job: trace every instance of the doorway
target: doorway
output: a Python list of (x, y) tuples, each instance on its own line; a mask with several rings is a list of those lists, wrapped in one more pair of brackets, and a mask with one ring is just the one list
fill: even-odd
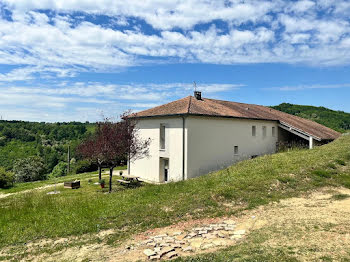
[(168, 182), (169, 180), (169, 159), (167, 158), (160, 158), (160, 181), (163, 182)]

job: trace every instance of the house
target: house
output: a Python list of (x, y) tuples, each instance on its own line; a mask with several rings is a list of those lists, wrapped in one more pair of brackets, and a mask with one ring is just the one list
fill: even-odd
[(236, 162), (261, 155), (275, 153), (277, 144), (285, 142), (296, 141), (307, 143), (310, 148), (315, 145), (321, 145), (337, 138), (341, 135), (333, 130), (315, 122), (259, 105), (239, 103), (205, 98), (201, 98), (201, 92), (196, 91), (194, 96), (190, 96), (153, 108), (133, 114), (132, 118), (136, 119), (141, 138), (151, 138), (150, 153), (148, 157), (129, 163), (129, 174), (136, 175), (148, 182), (161, 183), (171, 181), (178, 181), (196, 177), (218, 169), (224, 168)]

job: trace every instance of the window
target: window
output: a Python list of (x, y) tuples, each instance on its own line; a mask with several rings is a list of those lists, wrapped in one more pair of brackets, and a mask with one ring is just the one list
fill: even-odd
[(239, 153), (238, 146), (234, 146), (234, 154), (237, 155)]
[(160, 149), (165, 150), (165, 126), (166, 125), (162, 124), (160, 126)]
[(272, 127), (272, 136), (275, 137), (275, 131), (276, 133), (275, 127)]
[(263, 138), (267, 137), (266, 136), (266, 126), (263, 126), (262, 128)]
[(252, 126), (252, 136), (256, 136), (256, 126)]

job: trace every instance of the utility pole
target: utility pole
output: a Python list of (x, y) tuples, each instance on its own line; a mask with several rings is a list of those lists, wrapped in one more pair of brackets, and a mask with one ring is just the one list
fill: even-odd
[(70, 147), (68, 144), (68, 153), (67, 156), (68, 154), (67, 160), (68, 162), (67, 165), (68, 163), (67, 168), (67, 176), (70, 172)]

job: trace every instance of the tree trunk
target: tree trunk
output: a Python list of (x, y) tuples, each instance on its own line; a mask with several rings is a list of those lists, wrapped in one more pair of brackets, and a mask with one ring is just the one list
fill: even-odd
[(101, 165), (98, 165), (98, 170), (99, 178), (99, 182), (102, 178), (101, 169)]
[(110, 172), (109, 187), (109, 193), (111, 193), (112, 189), (112, 179), (113, 171), (114, 167), (112, 167), (110, 168)]

